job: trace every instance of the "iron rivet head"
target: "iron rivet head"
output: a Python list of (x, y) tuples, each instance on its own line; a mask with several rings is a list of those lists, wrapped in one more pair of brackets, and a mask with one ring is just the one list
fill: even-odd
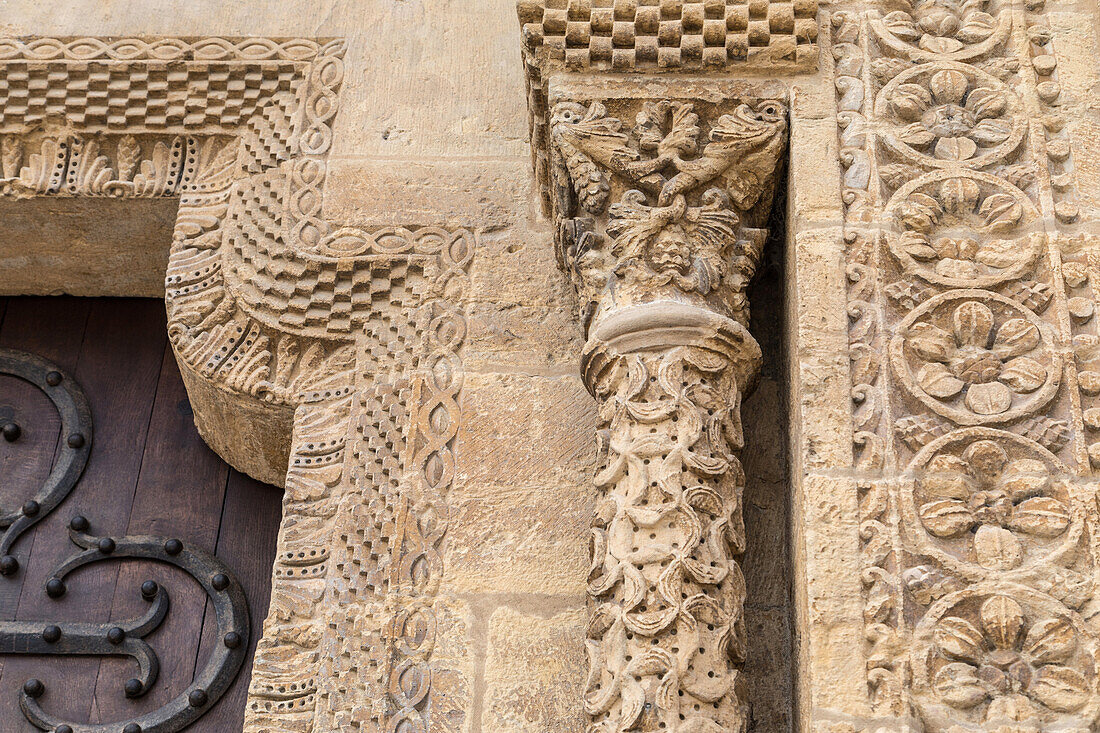
[(72, 727), (66, 724), (62, 724), (55, 729), (55, 733), (73, 733)]
[(207, 693), (201, 689), (196, 689), (189, 692), (188, 699), (189, 705), (194, 708), (200, 708), (206, 705), (208, 700)]
[(108, 537), (106, 537), (99, 539), (97, 546), (100, 552), (104, 554), (110, 554), (114, 552), (116, 548), (116, 544), (114, 540)]
[(0, 427), (0, 431), (7, 442), (15, 442), (21, 435), (21, 429), (19, 425), (13, 422), (6, 422)]
[(60, 372), (54, 371), (49, 371), (46, 376), (46, 381), (48, 385), (52, 386), (56, 386), (60, 384), (63, 378)]
[(51, 644), (58, 642), (61, 638), (62, 634), (61, 628), (55, 625), (50, 625), (43, 630), (41, 636), (44, 641)]
[(89, 522), (84, 516), (77, 515), (72, 518), (70, 522), (70, 528), (75, 531), (80, 532), (84, 532), (88, 530), (90, 526)]
[(26, 681), (23, 686), (23, 690), (26, 695), (31, 698), (38, 698), (42, 696), (45, 691), (43, 683), (37, 679), (32, 678)]
[(66, 587), (63, 581), (57, 578), (53, 578), (46, 583), (46, 592), (49, 597), (54, 599), (62, 597), (66, 592)]
[(127, 680), (124, 686), (124, 692), (127, 698), (133, 698), (141, 695), (144, 690), (144, 687), (140, 680), (132, 678)]
[(13, 555), (4, 555), (0, 560), (0, 575), (7, 576), (15, 574), (19, 568), (19, 562)]
[(39, 503), (33, 500), (29, 500), (22, 506), (22, 513), (28, 517), (34, 517), (39, 513), (41, 508)]
[(241, 635), (236, 632), (228, 632), (224, 637), (223, 641), (225, 646), (230, 649), (235, 649), (239, 647), (243, 641)]
[(119, 627), (112, 627), (107, 633), (107, 640), (113, 645), (120, 645), (125, 639), (126, 635), (123, 629)]
[(218, 574), (214, 575), (211, 582), (215, 590), (222, 591), (228, 587), (230, 583), (228, 576), (219, 572)]
[(70, 448), (77, 449), (82, 448), (85, 443), (85, 437), (80, 433), (73, 433), (67, 438), (67, 443)]
[(142, 733), (142, 729), (141, 726), (135, 723), (131, 723), (123, 728), (123, 733)]
[(151, 600), (156, 596), (159, 591), (159, 586), (155, 581), (149, 580), (143, 583), (141, 587), (141, 595), (147, 600)]
[(164, 545), (164, 549), (167, 554), (173, 556), (180, 554), (183, 549), (183, 545), (181, 541), (177, 539), (168, 539)]

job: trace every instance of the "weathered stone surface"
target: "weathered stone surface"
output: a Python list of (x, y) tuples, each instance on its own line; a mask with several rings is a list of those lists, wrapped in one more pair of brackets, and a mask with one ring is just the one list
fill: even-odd
[(576, 702), (582, 693), (581, 683), (584, 660), (582, 648), (584, 619), (581, 610), (565, 612), (546, 617), (500, 607), (488, 621), (488, 647), (485, 665), (485, 705), (480, 726), (486, 731), (514, 731), (518, 733), (540, 733), (547, 730), (578, 733), (586, 729), (582, 713)]
[[(273, 597), (249, 703), (249, 731), (418, 730), (472, 733), (563, 733), (596, 725), (683, 728), (659, 685), (689, 687), (727, 730), (832, 733), (1094, 730), (1098, 723), (1095, 470), (1100, 464), (1100, 364), (1095, 315), (1100, 203), (1095, 1), (847, 2), (535, 2), (503, 0), (239, 3), (72, 0), (63, 11), (37, 2), (5, 5), (0, 48), (0, 291), (161, 296), (166, 264), (171, 333), (203, 436), (233, 464), (287, 489)], [(689, 610), (668, 624), (636, 616), (632, 676), (602, 620), (664, 609), (657, 583), (715, 599), (717, 625), (748, 646), (730, 665), (702, 644), (711, 673), (741, 677), (745, 688), (704, 698), (688, 673), (669, 677)], [(680, 496), (718, 485), (717, 515), (697, 502), (671, 512), (686, 525), (727, 517), (732, 525), (714, 563), (746, 577), (741, 590), (645, 558), (688, 536), (678, 523), (646, 514), (667, 489)], [(144, 43), (181, 47), (167, 117), (141, 75), (156, 65)], [(111, 82), (107, 109), (127, 111), (121, 122), (82, 100), (83, 76), (106, 53), (127, 78)], [(766, 227), (783, 255), (750, 290)], [(789, 129), (789, 148), (744, 142), (780, 118)], [(723, 434), (711, 417), (739, 412), (745, 438)], [(657, 472), (670, 446), (702, 464)], [(762, 344), (758, 392), (738, 403), (759, 363), (744, 324)], [(599, 679), (586, 687), (586, 643)]]

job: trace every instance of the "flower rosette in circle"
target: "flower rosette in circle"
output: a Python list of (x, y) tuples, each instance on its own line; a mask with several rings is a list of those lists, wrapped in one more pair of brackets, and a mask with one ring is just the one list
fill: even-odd
[(1056, 350), (1054, 331), (1033, 312), (1007, 297), (983, 290), (955, 290), (936, 296), (917, 307), (900, 323), (889, 345), (892, 366), (905, 389), (932, 411), (960, 425), (1005, 424), (1036, 413), (1056, 395), (1062, 377), (1062, 355)]
[(930, 558), (953, 573), (973, 582), (993, 578), (1041, 576), (1061, 586), (1058, 590), (1069, 596), (1077, 594), (1076, 583), (1085, 581), (1072, 571), (1064, 570), (1059, 581), (1058, 568), (1074, 558), (1086, 528), (1079, 506), (1074, 502), (1066, 483), (1067, 469), (1058, 458), (1032, 439), (995, 428), (977, 427), (958, 430), (931, 442), (912, 460), (900, 497), (904, 531), (914, 550)]
[(882, 139), (893, 152), (912, 163), (936, 167), (984, 167), (1003, 160), (1020, 145), (1026, 132), (1026, 119), (1020, 112), (1020, 101), (1004, 83), (995, 77), (968, 65), (949, 62), (938, 62), (920, 66), (900, 74), (883, 87), (876, 100), (876, 114), (887, 123)]
[(900, 8), (889, 12), (882, 16), (872, 15), (870, 24), (878, 41), (895, 51), (899, 56), (917, 61), (942, 60), (966, 61), (984, 56), (1007, 40), (1012, 26), (1012, 14), (1005, 6), (1004, 0), (913, 0)]
[(913, 673), (913, 697), (927, 731), (957, 733), (1040, 733), (1044, 731), (1090, 731), (1100, 709), (1097, 693), (1097, 642), (1081, 616), (1049, 596), (1014, 583), (987, 583), (949, 594), (932, 605), (914, 630), (910, 657)]
[(922, 176), (901, 186), (886, 205), (886, 210), (895, 227), (886, 236), (891, 253), (906, 271), (934, 284), (949, 288), (990, 288), (1025, 276), (1035, 268), (1045, 241), (1044, 234), (1033, 229), (1040, 215), (1034, 204), (1024, 192), (1009, 183), (987, 173), (942, 169)]

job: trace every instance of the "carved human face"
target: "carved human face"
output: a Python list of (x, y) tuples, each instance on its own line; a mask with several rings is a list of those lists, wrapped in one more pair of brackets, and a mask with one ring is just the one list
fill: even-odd
[(662, 272), (674, 271), (684, 275), (691, 269), (691, 249), (687, 233), (681, 226), (667, 226), (650, 239), (647, 244), (645, 254), (647, 262), (655, 272)]

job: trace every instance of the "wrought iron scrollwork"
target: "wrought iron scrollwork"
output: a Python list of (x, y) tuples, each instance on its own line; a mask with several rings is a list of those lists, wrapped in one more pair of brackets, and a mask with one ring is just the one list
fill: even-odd
[[(34, 355), (8, 349), (0, 349), (0, 374), (19, 378), (36, 386), (53, 402), (61, 420), (61, 443), (57, 460), (45, 482), (18, 508), (0, 513), (0, 574), (10, 576), (18, 571), (20, 563), (11, 550), (20, 536), (55, 509), (70, 493), (80, 478), (89, 457), (93, 434), (92, 417), (87, 397), (79, 384), (55, 365)], [(0, 431), (6, 441), (13, 442), (18, 440), (23, 430), (12, 415), (4, 418)]]
[[(97, 724), (66, 721), (49, 714), (40, 703), (48, 688), (41, 680), (29, 679), (23, 686), (20, 703), (26, 719), (41, 730), (56, 733), (176, 733), (207, 713), (231, 686), (247, 655), (250, 623), (245, 593), (229, 569), (216, 556), (176, 539), (147, 536), (100, 536), (91, 534), (89, 520), (79, 516), (70, 521), (70, 538), (79, 550), (55, 569), (45, 585), (46, 595), (56, 599), (67, 593), (66, 577), (84, 566), (110, 560), (143, 559), (172, 565), (190, 575), (203, 588), (214, 609), (218, 644), (186, 690), (159, 708), (130, 720)], [(139, 671), (123, 684), (123, 694), (134, 699), (147, 693), (157, 680), (160, 665), (155, 652), (145, 638), (159, 627), (169, 611), (169, 594), (165, 588), (149, 579), (139, 589), (149, 608), (137, 619), (99, 624), (49, 621), (0, 621), (0, 654), (122, 656), (133, 659)], [(87, 399), (78, 384), (53, 365), (32, 355), (0, 348), (0, 373), (19, 377), (41, 388), (51, 399), (61, 415), (64, 444), (46, 483), (18, 511), (0, 515), (2, 560), (8, 576), (17, 572), (20, 564), (10, 552), (17, 537), (57, 507), (74, 488), (88, 459), (93, 427)], [(8, 441), (18, 440), (23, 430), (11, 415), (0, 413), (0, 434)]]

